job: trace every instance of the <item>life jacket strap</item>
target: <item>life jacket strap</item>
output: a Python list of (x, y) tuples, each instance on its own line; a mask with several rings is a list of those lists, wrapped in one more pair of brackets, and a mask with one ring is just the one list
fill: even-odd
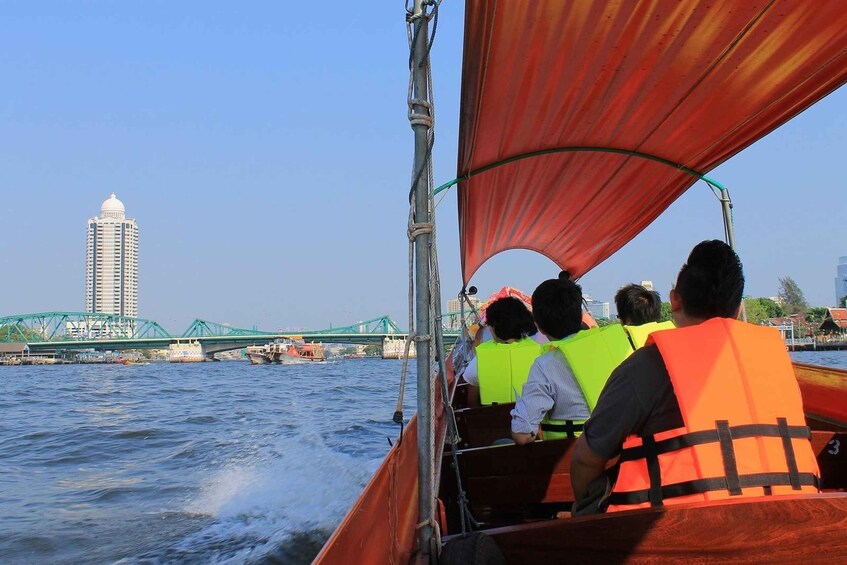
[[(729, 490), (729, 485), (726, 477), (715, 477), (717, 478), (700, 479), (667, 485), (661, 487), (661, 498), (669, 498), (704, 493), (712, 491), (724, 491)], [(741, 488), (760, 487), (764, 488), (766, 495), (770, 493), (773, 486), (793, 486), (790, 473), (759, 473), (738, 476), (738, 483)], [(650, 489), (624, 492), (613, 492), (608, 499), (608, 505), (638, 504), (650, 502)], [(820, 479), (812, 473), (798, 473), (796, 480), (800, 486), (813, 486), (818, 489), (820, 488)]]
[[(811, 429), (807, 426), (788, 426), (786, 421), (785, 426), (769, 424), (749, 424), (729, 427), (729, 431), (733, 440), (755, 437), (782, 437), (784, 445), (787, 439), (790, 445), (790, 439), (811, 439)], [(709, 443), (715, 443), (720, 441), (717, 428), (689, 433), (655, 442), (655, 452), (659, 455), (686, 448)], [(643, 459), (647, 457), (647, 449), (643, 445), (623, 449), (620, 458), (621, 462)], [(779, 417), (778, 422), (785, 419)]]
[[(642, 436), (642, 445), (621, 450), (620, 462), (645, 460), (651, 487), (637, 491), (612, 493), (608, 504), (637, 504), (649, 501), (652, 507), (662, 506), (664, 498), (682, 496), (726, 489), (733, 496), (741, 495), (744, 487), (764, 487), (764, 495), (771, 495), (773, 486), (791, 486), (793, 490), (799, 490), (804, 486), (814, 486), (819, 489), (820, 478), (812, 473), (800, 473), (791, 439), (810, 439), (812, 430), (807, 426), (789, 426), (786, 418), (779, 417), (776, 424), (751, 424), (731, 426), (727, 420), (715, 421), (715, 429), (692, 432), (657, 442), (653, 435)], [(699, 479), (663, 486), (658, 455), (709, 443), (719, 443), (725, 476), (705, 479)], [(753, 437), (781, 437), (788, 473), (763, 473), (739, 475), (733, 441)]]
[(730, 495), (736, 496), (742, 494), (742, 490), (737, 465), (736, 455), (733, 444), (733, 436), (728, 420), (717, 420), (716, 425), (718, 438), (720, 445), (722, 459), (727, 486)]
[(584, 428), (584, 422), (578, 422), (571, 420), (564, 420), (563, 423), (542, 422), (540, 426), (542, 431), (545, 431), (555, 433), (566, 433), (568, 438), (575, 438), (577, 432), (582, 432)]
[(643, 444), (646, 454), (646, 461), (650, 483), (650, 487), (648, 490), (648, 497), (652, 507), (656, 507), (663, 506), (663, 500), (664, 496), (661, 487), (662, 483), (661, 474), (661, 468), (658, 459), (658, 453), (655, 438), (651, 435), (643, 438)]
[(783, 447), (786, 459), (787, 468), (791, 479), (791, 485), (794, 490), (800, 490), (799, 472), (794, 449), (791, 441), (790, 430), (786, 418), (778, 418), (777, 420)]

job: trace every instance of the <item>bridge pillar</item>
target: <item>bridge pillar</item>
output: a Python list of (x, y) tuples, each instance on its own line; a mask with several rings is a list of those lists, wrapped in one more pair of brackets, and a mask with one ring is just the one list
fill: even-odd
[[(382, 343), (382, 359), (402, 359), (405, 352), (405, 339), (397, 339), (385, 338)], [(416, 358), (416, 349), (413, 344), (409, 351), (409, 358)]]
[(177, 339), (176, 342), (169, 345), (168, 356), (170, 362), (175, 363), (180, 363), (201, 362), (206, 360), (206, 354), (204, 346), (196, 339)]

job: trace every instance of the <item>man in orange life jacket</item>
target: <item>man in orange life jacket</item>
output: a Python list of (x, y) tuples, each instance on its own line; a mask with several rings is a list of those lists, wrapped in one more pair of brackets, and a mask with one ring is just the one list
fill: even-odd
[[(672, 313), (677, 329), (654, 332), (647, 345), (634, 353), (612, 373), (575, 448), (571, 466), (571, 480), (575, 496), (574, 515), (608, 511), (730, 498), (817, 492), (819, 474), (802, 410), (802, 402), (789, 358), (777, 330), (736, 321), (743, 294), (744, 278), (740, 261), (730, 246), (714, 239), (695, 245), (670, 294)], [(604, 471), (616, 457), (620, 463), (613, 489)]]

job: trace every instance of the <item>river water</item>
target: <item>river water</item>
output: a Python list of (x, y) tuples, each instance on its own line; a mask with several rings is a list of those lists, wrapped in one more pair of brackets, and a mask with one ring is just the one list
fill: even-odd
[[(141, 366), (87, 365), (0, 367), (0, 563), (309, 563), (381, 462), (398, 430), (392, 420), (402, 362), (362, 359), (310, 365), (252, 366), (245, 362), (186, 364), (157, 363)], [(406, 399), (406, 417), (411, 417), (414, 398), (414, 368), (412, 364)]]
[[(160, 363), (143, 366), (93, 365), (0, 368), (0, 563), (221, 563), (309, 563), (379, 465), (398, 429), (391, 421), (398, 388), (401, 362), (365, 359), (315, 365), (251, 366), (245, 361), (180, 365)], [(847, 368), (847, 351), (792, 353), (797, 361)], [(406, 398), (406, 417), (411, 416), (415, 380), (412, 372)]]

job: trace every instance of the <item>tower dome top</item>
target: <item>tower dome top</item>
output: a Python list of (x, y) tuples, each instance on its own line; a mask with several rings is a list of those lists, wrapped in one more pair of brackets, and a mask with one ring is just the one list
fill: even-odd
[(101, 217), (106, 218), (125, 219), (125, 205), (117, 198), (115, 193), (111, 193), (110, 197), (104, 201), (101, 207)]

